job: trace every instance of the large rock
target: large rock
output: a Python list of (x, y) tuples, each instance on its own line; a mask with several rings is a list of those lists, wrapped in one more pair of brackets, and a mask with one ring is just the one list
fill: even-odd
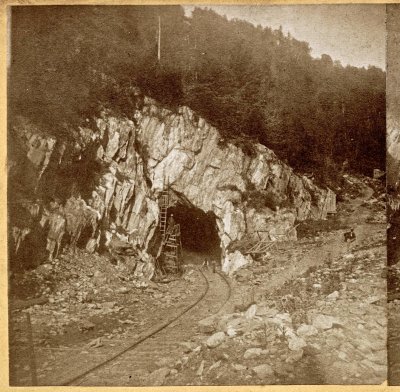
[(207, 334), (211, 333), (215, 331), (215, 316), (210, 316), (206, 318), (199, 321), (197, 325), (198, 325), (199, 330), (201, 333), (205, 333)]
[(274, 375), (274, 371), (272, 367), (270, 365), (266, 364), (262, 364), (252, 368), (252, 372), (258, 377), (261, 379), (264, 379), (270, 377)]
[(217, 332), (209, 337), (205, 342), (208, 348), (214, 348), (220, 345), (225, 340), (226, 336), (224, 332)]
[(307, 344), (303, 338), (299, 337), (294, 334), (289, 334), (288, 339), (288, 346), (291, 351), (298, 351), (305, 347)]
[(250, 348), (246, 350), (243, 357), (245, 358), (243, 359), (252, 359), (260, 357), (263, 353), (263, 350), (260, 348)]
[(302, 349), (300, 349), (298, 350), (293, 352), (286, 358), (285, 362), (291, 364), (297, 362), (302, 358), (304, 353)]
[(318, 334), (318, 330), (315, 326), (306, 324), (301, 324), (298, 328), (296, 332), (298, 336), (303, 337), (307, 337), (312, 336)]
[(227, 255), (224, 260), (222, 264), (222, 271), (228, 275), (231, 276), (235, 272), (241, 268), (249, 264), (253, 261), (250, 255), (245, 256), (238, 250), (236, 250), (236, 251)]
[(334, 325), (340, 326), (341, 325), (340, 321), (336, 318), (335, 317), (321, 314), (317, 314), (314, 318), (312, 323), (315, 328), (323, 330), (331, 329)]
[(258, 318), (249, 319), (245, 317), (240, 317), (236, 314), (227, 314), (220, 319), (217, 324), (217, 328), (222, 331), (225, 331), (229, 336), (240, 335), (257, 329), (264, 328), (264, 322)]
[(246, 319), (251, 319), (255, 317), (257, 310), (257, 306), (256, 304), (252, 304), (246, 311), (244, 315)]
[(160, 386), (164, 384), (165, 379), (168, 375), (170, 373), (170, 369), (165, 367), (161, 368), (154, 371), (148, 376), (147, 381), (148, 384), (154, 386)]

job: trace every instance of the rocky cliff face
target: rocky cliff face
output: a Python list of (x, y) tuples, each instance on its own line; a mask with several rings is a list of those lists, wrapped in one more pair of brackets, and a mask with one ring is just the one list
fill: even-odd
[(153, 99), (145, 98), (142, 106), (135, 111), (130, 119), (115, 116), (106, 110), (89, 126), (73, 130), (67, 139), (46, 136), (22, 119), (10, 129), (9, 163), (10, 203), (10, 256), (16, 257), (34, 248), (40, 243), (47, 247), (47, 252), (55, 256), (58, 248), (79, 246), (93, 252), (107, 242), (107, 234), (112, 228), (128, 241), (147, 247), (157, 231), (159, 220), (158, 199), (162, 190), (169, 187), (174, 200), (214, 214), (224, 258), (229, 250), (229, 246), (237, 240), (258, 235), (274, 240), (296, 239), (296, 231), (292, 229), (296, 220), (323, 219), (335, 210), (335, 196), (332, 191), (319, 188), (307, 178), (296, 175), (291, 168), (279, 160), (272, 151), (261, 145), (254, 145), (252, 155), (246, 155), (241, 148), (222, 140), (218, 131), (188, 108), (183, 106), (175, 112), (162, 108)]

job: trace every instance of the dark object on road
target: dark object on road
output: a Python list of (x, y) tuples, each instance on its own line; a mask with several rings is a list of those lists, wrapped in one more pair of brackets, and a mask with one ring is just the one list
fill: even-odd
[(345, 232), (344, 235), (344, 241), (346, 242), (350, 241), (351, 242), (355, 241), (356, 237), (355, 232), (354, 234), (354, 230), (353, 228), (349, 231), (351, 232)]

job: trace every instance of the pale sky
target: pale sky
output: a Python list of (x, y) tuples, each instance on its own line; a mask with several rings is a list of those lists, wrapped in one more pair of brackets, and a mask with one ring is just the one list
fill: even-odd
[[(333, 60), (339, 60), (345, 66), (349, 64), (359, 67), (373, 65), (385, 69), (386, 30), (385, 25), (386, 13), (385, 4), (359, 4), (349, 5), (294, 5), (290, 6), (272, 5), (214, 5), (200, 6), (211, 8), (218, 13), (226, 16), (230, 19), (234, 18), (243, 19), (257, 25), (267, 26), (276, 29), (281, 25), (285, 33), (290, 32), (292, 36), (301, 41), (307, 41), (312, 49), (312, 55), (319, 58), (323, 52), (331, 56)], [(184, 5), (185, 11), (189, 17), (194, 7)]]

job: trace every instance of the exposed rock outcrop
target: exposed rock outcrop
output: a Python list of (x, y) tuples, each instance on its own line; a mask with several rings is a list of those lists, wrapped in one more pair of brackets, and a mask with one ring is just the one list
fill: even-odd
[[(254, 145), (254, 155), (246, 155), (241, 148), (229, 142), (222, 145), (219, 131), (186, 107), (181, 107), (175, 112), (162, 108), (152, 99), (145, 98), (143, 106), (137, 109), (130, 119), (118, 117), (105, 110), (92, 126), (71, 131), (72, 139), (63, 139), (45, 135), (22, 120), (11, 128), (13, 152), (10, 156), (10, 178), (12, 197), (20, 209), (11, 208), (10, 221), (15, 239), (11, 247), (14, 255), (20, 252), (27, 228), (33, 233), (41, 216), (36, 217), (29, 211), (35, 205), (46, 210), (47, 219), (54, 221), (49, 215), (56, 214), (61, 217), (56, 227), (61, 228), (63, 218), (66, 222), (63, 243), (83, 247), (93, 251), (104, 243), (104, 236), (111, 224), (124, 233), (127, 241), (147, 248), (157, 229), (159, 214), (158, 198), (162, 190), (169, 187), (175, 199), (215, 215), (223, 256), (229, 258), (229, 246), (235, 241), (257, 234), (271, 240), (296, 239), (296, 231), (292, 229), (296, 220), (325, 219), (328, 213), (335, 212), (335, 195), (331, 190), (318, 188), (307, 178), (296, 175), (291, 168), (279, 160), (272, 151), (259, 144)], [(44, 234), (46, 238), (58, 239), (50, 226)], [(31, 217), (29, 221), (19, 219), (21, 208)], [(49, 200), (56, 200), (57, 209), (49, 209)]]

